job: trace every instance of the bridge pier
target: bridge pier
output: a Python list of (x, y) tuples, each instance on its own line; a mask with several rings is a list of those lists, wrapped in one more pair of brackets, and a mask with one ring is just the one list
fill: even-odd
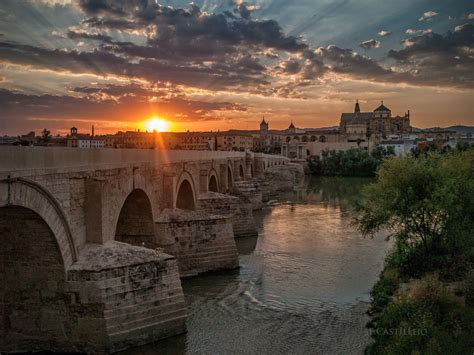
[(90, 244), (83, 251), (79, 260), (71, 266), (67, 274), (66, 292), (70, 297), (69, 311), (71, 330), (69, 338), (77, 350), (89, 352), (113, 352), (157, 341), (169, 336), (185, 332), (186, 311), (183, 292), (181, 286), (176, 259), (172, 256), (149, 249), (118, 242), (108, 242), (103, 245)]
[(253, 215), (251, 203), (240, 198), (232, 195), (209, 192), (209, 193), (199, 196), (198, 202), (199, 210), (204, 211), (210, 214), (216, 214), (228, 217), (231, 221), (233, 230), (233, 234), (236, 238), (241, 237), (256, 236), (258, 235), (255, 221)]
[(238, 267), (238, 254), (232, 230), (232, 225), (228, 216), (214, 215), (201, 211), (195, 211), (174, 209), (163, 211), (156, 222), (156, 245), (164, 249), (166, 253), (176, 256), (181, 277), (193, 276), (205, 272), (222, 269), (232, 269)]

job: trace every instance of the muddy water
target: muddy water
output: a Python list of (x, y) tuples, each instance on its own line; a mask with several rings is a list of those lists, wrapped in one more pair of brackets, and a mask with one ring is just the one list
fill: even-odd
[(368, 307), (369, 291), (381, 270), (388, 245), (382, 236), (372, 240), (363, 238), (350, 226), (351, 212), (349, 201), (357, 196), (361, 188), (368, 180), (331, 178), (327, 179), (309, 179), (295, 189), (279, 196), (260, 212), (256, 213), (259, 230), (259, 238), (237, 239), (240, 256), (240, 269), (228, 272), (215, 273), (184, 280), (183, 284), (189, 315), (187, 323), (188, 333), (142, 348), (130, 350), (130, 354), (295, 354), (361, 354), (371, 337), (365, 327), (368, 318), (365, 313)]

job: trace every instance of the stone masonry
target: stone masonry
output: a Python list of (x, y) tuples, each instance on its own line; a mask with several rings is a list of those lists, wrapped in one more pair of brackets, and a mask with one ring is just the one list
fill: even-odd
[[(214, 270), (239, 267), (234, 236), (257, 235), (252, 211), (260, 202), (260, 190), (264, 199), (274, 188), (263, 179), (278, 176), (280, 187), (290, 183), (282, 181), (296, 177), (286, 157), (237, 152), (175, 151), (120, 149), (89, 149), (1, 146), (0, 154), (0, 351), (113, 352), (148, 343), (185, 331), (186, 310), (180, 278)], [(278, 175), (279, 168), (289, 170)]]
[(156, 238), (156, 244), (164, 249), (165, 252), (176, 256), (178, 261), (179, 270), (181, 277), (191, 276), (208, 271), (220, 269), (230, 269), (238, 267), (238, 254), (233, 234), (231, 221), (229, 217), (218, 215), (213, 215), (200, 211), (192, 211), (175, 209), (173, 210), (164, 210), (156, 222), (157, 229)]

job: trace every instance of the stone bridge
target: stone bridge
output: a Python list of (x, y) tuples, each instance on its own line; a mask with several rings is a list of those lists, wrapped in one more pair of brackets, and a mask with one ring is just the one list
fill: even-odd
[(30, 147), (0, 147), (0, 335), (0, 351), (115, 351), (150, 342), (185, 331), (186, 312), (180, 278), (212, 270), (238, 267), (238, 257), (234, 237), (256, 235), (252, 212), (276, 185), (265, 177), (283, 172), (280, 180), (289, 185), (301, 171), (284, 157), (240, 152), (182, 151), (54, 148)]

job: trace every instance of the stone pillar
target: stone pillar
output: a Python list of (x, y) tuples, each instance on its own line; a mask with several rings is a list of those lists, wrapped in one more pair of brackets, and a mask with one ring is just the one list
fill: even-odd
[(228, 166), (226, 162), (225, 164), (221, 164), (219, 167), (220, 181), (220, 185), (219, 187), (221, 191), (221, 193), (226, 193), (228, 190), (229, 189), (227, 176), (227, 168)]
[(154, 250), (113, 241), (102, 245), (92, 244), (86, 245), (77, 262), (67, 271), (66, 288), (71, 300), (68, 313), (72, 323), (70, 339), (77, 351), (89, 353), (110, 353), (154, 342), (164, 338), (185, 332), (186, 311), (176, 258), (163, 253), (158, 253)]
[(208, 191), (208, 170), (202, 169), (200, 170), (199, 183), (199, 192), (203, 194), (207, 193)]
[(163, 207), (172, 209), (174, 206), (175, 183), (175, 179), (176, 175), (174, 171), (164, 171), (163, 174), (163, 191), (162, 195)]
[(264, 158), (260, 157), (255, 157), (254, 162), (254, 175), (255, 177), (259, 177), (263, 175), (265, 168), (264, 166), (265, 162), (264, 163)]
[[(234, 181), (239, 181), (244, 179), (245, 175), (245, 163), (239, 159), (239, 160), (234, 161), (234, 172), (233, 170)], [(240, 172), (240, 166), (242, 165), (244, 172), (243, 177), (241, 177)]]
[[(222, 269), (232, 269), (238, 267), (238, 254), (234, 238), (231, 217), (213, 214), (203, 211), (175, 210), (164, 210), (156, 222), (158, 233), (156, 238), (158, 246), (162, 247), (166, 253), (176, 256), (181, 277), (191, 276), (210, 271)], [(221, 195), (217, 193), (208, 193), (212, 196)]]
[(103, 244), (106, 240), (106, 223), (104, 223), (104, 210), (106, 210), (105, 205), (106, 204), (105, 199), (104, 187), (106, 182), (103, 179), (89, 178), (85, 180), (85, 195), (84, 210), (85, 214), (86, 236), (86, 242)]

